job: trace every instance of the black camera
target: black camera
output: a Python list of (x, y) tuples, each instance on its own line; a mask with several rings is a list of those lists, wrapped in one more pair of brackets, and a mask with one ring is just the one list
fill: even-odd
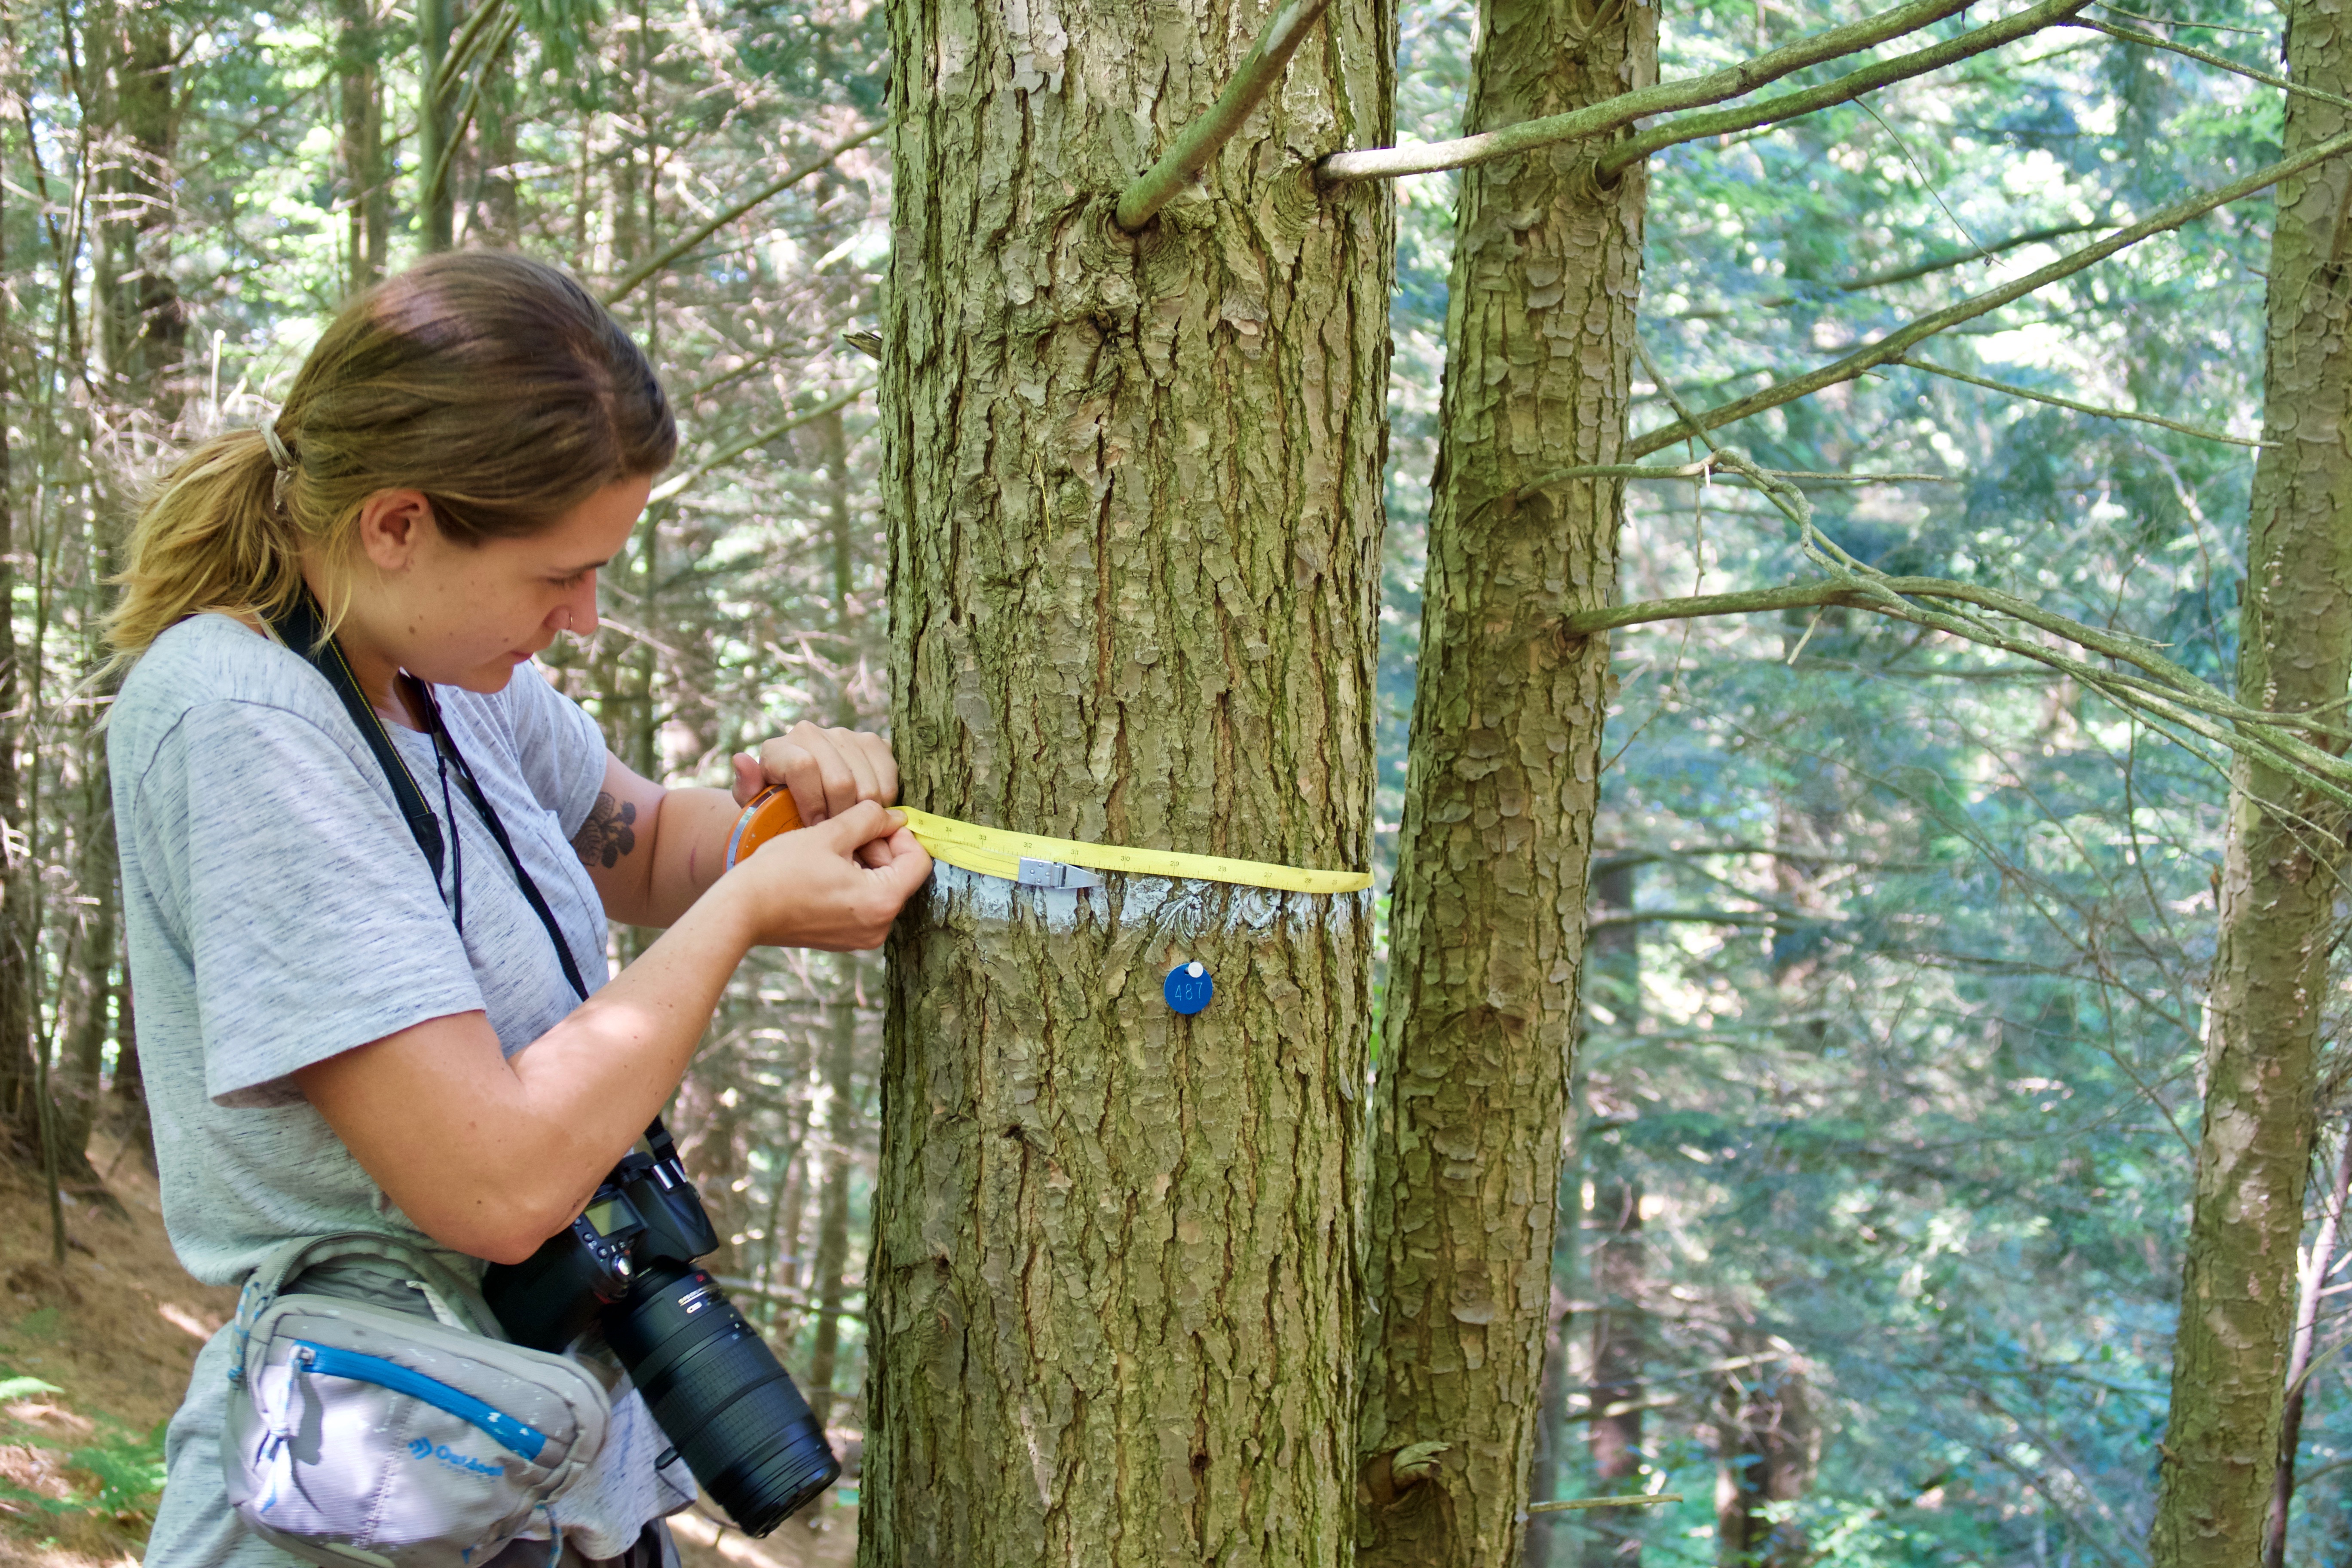
[(491, 1265), (482, 1285), (488, 1304), (515, 1343), (559, 1352), (595, 1321), (643, 1395), (656, 1423), (698, 1479), (746, 1534), (761, 1538), (837, 1479), (841, 1468), (808, 1405), (769, 1348), (695, 1259), (715, 1249), (719, 1240), (667, 1131), (657, 1121), (646, 1134), (652, 1152), (632, 1152), (614, 1167), (579, 1218), (520, 1265)]

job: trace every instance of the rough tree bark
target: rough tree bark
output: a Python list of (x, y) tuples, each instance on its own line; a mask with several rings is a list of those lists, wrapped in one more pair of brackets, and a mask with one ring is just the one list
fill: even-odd
[[(1388, 1013), (1370, 1193), (1370, 1297), (1363, 1421), (1366, 1563), (1486, 1568), (1517, 1558), (1535, 1432), (1608, 666), (1604, 638), (1561, 640), (1549, 628), (1563, 610), (1606, 604), (1613, 589), (1622, 486), (1587, 480), (1515, 497), (1517, 488), (1549, 469), (1622, 461), (1647, 184), (1643, 167), (1601, 188), (1572, 144), (1464, 171), (1448, 310), (1448, 359), (1424, 590), (1424, 627), (1392, 918)], [(1655, 81), (1657, 9), (1639, 0), (1485, 0), (1466, 126), (1473, 132), (1572, 109)], [(1449, 1445), (1432, 1468), (1394, 1469), (1398, 1451), (1431, 1441)]]
[[(1066, 837), (1319, 867), (1363, 867), (1371, 854), (1371, 726), (1393, 214), (1385, 190), (1318, 191), (1307, 166), (1328, 151), (1387, 140), (1395, 31), (1387, 5), (1335, 6), (1298, 51), (1285, 79), (1181, 197), (1132, 238), (1111, 221), (1118, 191), (1217, 93), (1266, 18), (1256, 3), (911, 0), (891, 7), (895, 247), (884, 318), (882, 493), (891, 531), (894, 731), (912, 804), (976, 822)], [(893, 939), (869, 1330), (874, 1338), (859, 1560), (866, 1564), (1339, 1564), (1350, 1542), (1358, 1279), (1352, 1163), (1368, 1022), (1370, 902), (1113, 876), (1090, 892), (1039, 892), (943, 868)], [(1213, 974), (1215, 1001), (1189, 1018), (1163, 1003), (1162, 976), (1193, 960)]]
[[(2331, 914), (2344, 868), (2345, 813), (2288, 775), (2241, 758), (2234, 765), (2205, 1056), (2207, 1083), (2151, 1554), (2156, 1568), (2242, 1568), (2261, 1559), (2275, 1467), (2315, 1114), (2315, 1055), (2322, 1016)], [(2242, 702), (2291, 713), (2341, 701), (2352, 676), (2352, 300), (2341, 284), (2340, 235), (2352, 216), (2352, 159), (2336, 159), (2279, 184), (2268, 295), (2264, 436), (2252, 482), (2237, 688)], [(2343, 0), (2297, 0), (2288, 8), (2287, 58), (2294, 80), (2340, 96), (2352, 87), (2352, 56)], [(2296, 94), (2286, 100), (2285, 144), (2289, 154), (2352, 126), (2352, 113)]]

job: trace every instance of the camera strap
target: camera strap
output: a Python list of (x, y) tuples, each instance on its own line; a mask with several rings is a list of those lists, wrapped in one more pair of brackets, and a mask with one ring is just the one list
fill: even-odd
[[(316, 668), (333, 689), (376, 760), (411, 831), (440, 886), (446, 851), (440, 825), (394, 744), (381, 717), (363, 694), (336, 639), (325, 634), (314, 600), (305, 590), (286, 616), (272, 623), (281, 641)], [(522, 864), (503, 825), (446, 728), (429, 685), (404, 672), (399, 675), (423, 716), (446, 771), (453, 763), (464, 791), (514, 872), (520, 891), (548, 933), (568, 983), (584, 1002), (590, 992), (551, 908)], [(462, 888), (454, 897), (455, 916), (462, 931)]]

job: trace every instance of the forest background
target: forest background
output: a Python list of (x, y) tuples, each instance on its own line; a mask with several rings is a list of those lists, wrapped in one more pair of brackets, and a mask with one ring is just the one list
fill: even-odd
[[(1618, 632), (1535, 1498), (1677, 1491), (1680, 1504), (1536, 1521), (1529, 1562), (2133, 1563), (2146, 1556), (2199, 1113), (2198, 1059), (2224, 833), (2224, 771), (2047, 668), (1841, 608)], [(679, 782), (718, 778), (728, 752), (802, 718), (881, 727), (890, 705), (871, 332), (891, 237), (879, 5), (427, 0), (282, 9), (83, 1), (0, 9), (0, 379), (8, 437), (0, 483), (0, 809), (6, 869), (0, 1025), (28, 1044), (0, 1100), (26, 1167), (89, 1198), (93, 1133), (137, 1150), (142, 1127), (92, 673), (109, 574), (140, 485), (179, 444), (268, 416), (324, 318), (349, 291), (437, 242), (517, 247), (569, 265), (613, 300), (665, 374), (686, 438), (630, 552), (606, 574), (604, 630), (544, 660), (639, 771)], [(1891, 365), (1726, 433), (1776, 469), (1915, 478), (1807, 487), (1822, 529), (1880, 570), (2005, 585), (2090, 625), (2130, 626), (2219, 686), (2230, 684), (2260, 395), (2268, 195), (2243, 201), (1932, 340), (1918, 357), (2011, 389)], [(1641, 333), (1675, 392), (1709, 404), (1798, 373), (1937, 307), (2032, 270), (2077, 236), (2279, 156), (2280, 95), (2207, 65), (2082, 30), (2055, 30), (1807, 118), (1678, 146), (1652, 160)], [(880, 961), (772, 952), (744, 967), (681, 1093), (676, 1122), (727, 1241), (715, 1264), (836, 1429), (864, 1424), (863, 1270), (877, 1164)], [(1376, 795), (1384, 895), (1402, 805), (1444, 341), (1455, 175), (1400, 179)], [(1784, 519), (1754, 490), (1719, 482), (1629, 487), (1619, 592), (1626, 601), (1785, 582), (1805, 570)], [(2352, 1562), (2352, 1321), (2320, 1298), (2292, 1518), (2300, 1562)], [(1460, 130), (1476, 16), (1463, 0), (1412, 0), (1400, 13), (1399, 139), (1442, 140)], [(1662, 76), (1692, 75), (1853, 16), (1814, 0), (1675, 0), (1660, 16)], [(2282, 15), (2250, 0), (2200, 0), (2162, 35), (2266, 69), (2279, 59)], [(2331, 1013), (2317, 1161), (2332, 1171), (2345, 1108)], [(1668, 413), (1647, 373), (1635, 375), (1637, 426)], [(2313, 1183), (2314, 1226), (2343, 1184)]]

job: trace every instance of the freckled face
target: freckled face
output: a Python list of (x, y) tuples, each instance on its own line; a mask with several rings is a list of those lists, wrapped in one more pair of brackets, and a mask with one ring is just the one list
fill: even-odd
[(488, 694), (503, 689), (517, 667), (549, 646), (560, 631), (589, 636), (598, 627), (596, 571), (624, 550), (648, 499), (653, 479), (641, 476), (620, 480), (595, 492), (540, 534), (469, 545), (448, 540), (436, 526), (423, 531), (407, 567), (388, 580), (383, 616), (400, 666), (425, 680)]

